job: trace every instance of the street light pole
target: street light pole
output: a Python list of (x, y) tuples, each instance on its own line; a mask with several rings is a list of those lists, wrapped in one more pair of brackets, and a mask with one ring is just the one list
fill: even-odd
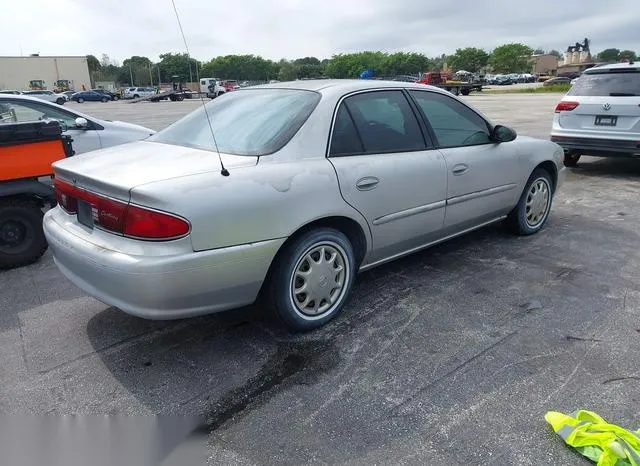
[(134, 85), (132, 71), (131, 64), (129, 64), (130, 76), (131, 84), (132, 88)]

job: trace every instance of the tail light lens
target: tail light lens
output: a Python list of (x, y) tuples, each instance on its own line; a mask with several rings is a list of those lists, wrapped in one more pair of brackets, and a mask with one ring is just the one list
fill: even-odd
[(187, 221), (174, 215), (153, 210), (112, 199), (81, 189), (55, 178), (54, 187), (58, 203), (68, 214), (76, 214), (78, 210), (78, 201), (83, 201), (91, 206), (94, 225), (102, 229), (118, 234), (139, 239), (152, 240), (168, 240), (178, 238), (187, 235), (191, 227)]
[(560, 101), (557, 105), (555, 109), (555, 113), (559, 113), (563, 111), (572, 111), (579, 106), (579, 102), (564, 101)]

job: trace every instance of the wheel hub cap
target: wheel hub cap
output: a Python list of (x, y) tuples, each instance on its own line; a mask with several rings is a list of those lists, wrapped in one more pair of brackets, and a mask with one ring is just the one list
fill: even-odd
[(531, 228), (536, 227), (544, 220), (549, 208), (550, 192), (549, 186), (545, 180), (541, 178), (535, 181), (532, 185), (528, 193), (526, 203), (526, 222)]
[(326, 244), (312, 248), (306, 252), (296, 266), (292, 282), (291, 289), (294, 304), (301, 313), (311, 316), (316, 316), (328, 311), (340, 298), (344, 289), (346, 281), (346, 272), (345, 261), (342, 251), (331, 245)]

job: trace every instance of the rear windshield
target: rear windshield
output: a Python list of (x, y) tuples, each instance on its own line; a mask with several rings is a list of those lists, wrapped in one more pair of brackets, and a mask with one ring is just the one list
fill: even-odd
[(228, 93), (205, 104), (211, 122), (210, 128), (203, 106), (170, 126), (152, 136), (147, 140), (208, 150), (215, 150), (211, 129), (220, 152), (236, 155), (257, 156), (272, 154), (282, 148), (293, 136), (307, 119), (320, 100), (320, 94), (314, 91), (286, 89), (246, 89)]
[(606, 72), (594, 74), (584, 73), (572, 87), (567, 95), (582, 96), (640, 96), (640, 72), (634, 71), (632, 72)]

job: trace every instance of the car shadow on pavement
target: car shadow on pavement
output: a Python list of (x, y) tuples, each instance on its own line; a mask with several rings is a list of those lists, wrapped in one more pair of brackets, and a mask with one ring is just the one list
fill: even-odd
[(436, 267), (442, 261), (454, 262), (459, 260), (448, 256), (451, 251), (457, 257), (459, 248), (482, 247), (480, 243), (509, 235), (499, 226), (493, 226), (360, 274), (350, 300), (343, 313), (323, 328), (308, 333), (292, 334), (286, 331), (271, 312), (260, 304), (201, 317), (174, 321), (150, 321), (130, 316), (115, 308), (108, 308), (92, 317), (87, 325), (87, 333), (92, 346), (114, 378), (149, 412), (160, 414), (206, 414), (209, 428), (214, 430), (249, 405), (261, 404), (290, 384), (312, 384), (323, 374), (339, 366), (341, 359), (338, 341), (354, 332), (365, 329), (370, 319), (376, 319), (376, 310), (393, 305), (399, 298), (400, 289), (407, 289), (406, 276), (416, 273), (424, 280), (430, 280), (425, 268)]
[(627, 157), (613, 158), (604, 158), (587, 157), (581, 159), (577, 167), (569, 170), (579, 175), (598, 177), (608, 177), (622, 179), (632, 179), (636, 180), (640, 178), (640, 158), (631, 158)]

